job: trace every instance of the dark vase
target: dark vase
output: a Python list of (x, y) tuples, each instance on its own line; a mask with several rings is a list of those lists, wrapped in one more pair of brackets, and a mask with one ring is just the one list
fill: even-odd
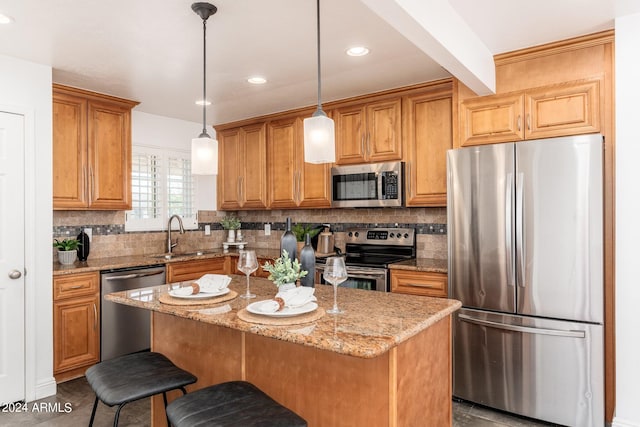
[(286, 229), (284, 233), (281, 238), (281, 242), (280, 253), (281, 255), (283, 250), (286, 250), (290, 259), (294, 261), (297, 257), (297, 241), (295, 236), (292, 231), (291, 218), (286, 218)]
[(301, 278), (300, 281), (302, 286), (314, 287), (315, 279), (315, 252), (312, 246), (311, 241), (310, 235), (307, 233), (305, 236), (305, 245), (301, 250), (299, 258), (300, 260), (302, 270), (306, 270), (308, 273), (305, 277)]
[(89, 236), (85, 233), (83, 229), (82, 229), (77, 238), (81, 245), (77, 248), (77, 254), (79, 261), (86, 261), (89, 255), (90, 249), (90, 243)]

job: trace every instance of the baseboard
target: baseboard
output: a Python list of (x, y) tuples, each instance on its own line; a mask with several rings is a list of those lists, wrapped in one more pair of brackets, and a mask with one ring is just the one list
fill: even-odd
[(55, 395), (57, 391), (57, 386), (56, 381), (54, 377), (49, 378), (38, 382), (36, 386), (35, 393), (35, 400), (41, 399), (47, 397)]
[(611, 427), (640, 427), (640, 422), (636, 421), (631, 421), (622, 419), (618, 417), (614, 417), (613, 421), (612, 422)]

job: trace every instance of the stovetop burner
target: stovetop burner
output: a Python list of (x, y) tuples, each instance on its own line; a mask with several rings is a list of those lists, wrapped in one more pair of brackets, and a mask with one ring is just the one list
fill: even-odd
[[(373, 267), (386, 268), (388, 264), (402, 260), (415, 258), (415, 229), (405, 228), (355, 228), (346, 230), (346, 247), (345, 264), (351, 266)], [(317, 259), (318, 262), (323, 263), (326, 259)]]

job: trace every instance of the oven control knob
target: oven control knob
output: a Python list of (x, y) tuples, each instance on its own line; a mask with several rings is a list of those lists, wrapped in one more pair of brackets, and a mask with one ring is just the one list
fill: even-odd
[(353, 235), (353, 232), (349, 232), (348, 235), (350, 237), (354, 236)]
[(356, 238), (359, 237), (359, 232), (355, 232), (355, 234), (354, 234)]
[(394, 237), (394, 233), (390, 233), (389, 237), (392, 238)]
[(405, 233), (404, 236), (405, 240), (407, 238), (409, 238), (409, 234), (407, 233)]

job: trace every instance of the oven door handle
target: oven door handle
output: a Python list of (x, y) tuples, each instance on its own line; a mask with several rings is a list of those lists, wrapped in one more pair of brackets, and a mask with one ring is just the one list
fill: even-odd
[(374, 280), (387, 277), (384, 273), (357, 273), (347, 272), (348, 278), (372, 279)]

